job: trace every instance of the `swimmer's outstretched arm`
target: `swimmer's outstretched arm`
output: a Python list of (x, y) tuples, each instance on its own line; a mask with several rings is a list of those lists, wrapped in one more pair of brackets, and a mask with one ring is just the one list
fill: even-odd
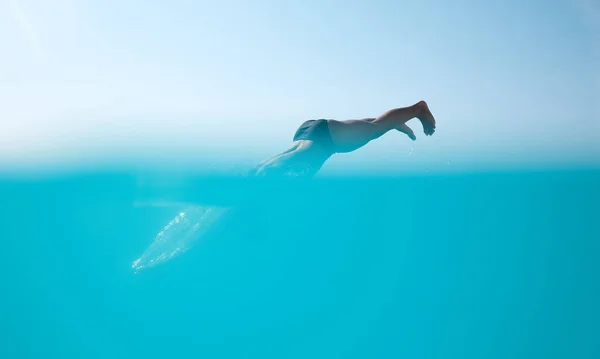
[(389, 110), (380, 116), (374, 119), (339, 121), (330, 120), (328, 124), (330, 134), (338, 152), (351, 152), (363, 146), (369, 142), (381, 136), (387, 132), (394, 129), (404, 133), (413, 140), (417, 139), (414, 133), (405, 123), (413, 118), (418, 118), (422, 123), (425, 135), (432, 135), (435, 130), (435, 120), (428, 107), (423, 100), (411, 106)]

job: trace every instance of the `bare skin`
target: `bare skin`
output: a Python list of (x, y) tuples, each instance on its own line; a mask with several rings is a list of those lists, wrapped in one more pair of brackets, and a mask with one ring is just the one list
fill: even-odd
[(417, 140), (414, 132), (405, 124), (415, 117), (421, 122), (425, 135), (430, 136), (435, 133), (436, 121), (425, 101), (421, 101), (411, 106), (389, 110), (377, 118), (369, 118), (358, 120), (349, 120), (343, 121), (329, 120), (328, 125), (330, 134), (334, 145), (333, 150), (324, 147), (318, 143), (310, 140), (304, 140), (294, 141), (289, 149), (273, 157), (262, 162), (253, 172), (257, 175), (283, 175), (312, 176), (316, 174), (329, 157), (336, 153), (346, 153), (354, 151), (362, 147), (371, 141), (380, 137), (391, 130), (398, 130), (413, 140)]

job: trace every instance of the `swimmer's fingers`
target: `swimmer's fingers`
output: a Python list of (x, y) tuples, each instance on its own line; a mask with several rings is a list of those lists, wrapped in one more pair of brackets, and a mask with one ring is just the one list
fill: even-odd
[(416, 137), (414, 133), (406, 124), (403, 124), (398, 127), (398, 131), (405, 133), (408, 137), (412, 139), (413, 141), (416, 140)]

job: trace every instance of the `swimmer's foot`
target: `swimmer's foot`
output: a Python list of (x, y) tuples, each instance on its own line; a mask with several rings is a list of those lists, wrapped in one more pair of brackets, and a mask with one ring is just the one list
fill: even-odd
[(421, 100), (417, 105), (420, 109), (419, 113), (416, 117), (419, 119), (423, 126), (424, 132), (427, 135), (431, 136), (435, 132), (436, 122), (434, 117), (430, 111), (426, 102)]

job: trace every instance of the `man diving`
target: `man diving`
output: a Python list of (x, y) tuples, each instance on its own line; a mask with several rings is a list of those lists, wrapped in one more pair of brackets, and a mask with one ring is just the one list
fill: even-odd
[(406, 134), (411, 140), (416, 140), (414, 133), (405, 123), (416, 117), (421, 122), (425, 135), (430, 136), (435, 132), (436, 122), (425, 101), (421, 101), (411, 106), (393, 109), (388, 111), (376, 118), (340, 121), (323, 119), (311, 120), (304, 122), (295, 133), (291, 147), (285, 151), (264, 161), (252, 170), (250, 174), (258, 176), (284, 175), (313, 177), (333, 154), (351, 152), (380, 137), (391, 130), (396, 130)]

